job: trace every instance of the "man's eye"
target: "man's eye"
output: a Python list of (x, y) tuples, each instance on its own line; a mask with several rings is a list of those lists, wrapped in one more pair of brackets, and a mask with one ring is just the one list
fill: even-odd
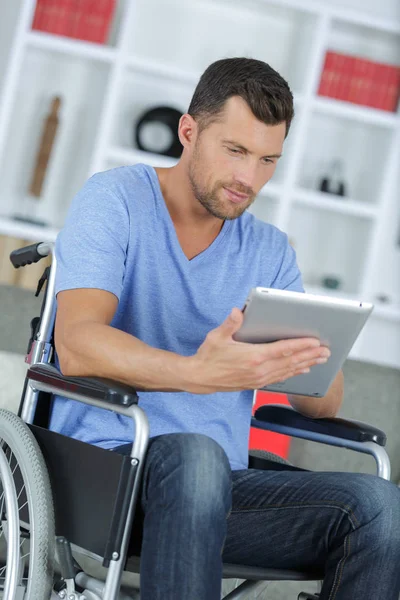
[(229, 151), (235, 154), (239, 154), (240, 152), (240, 150), (238, 149), (232, 148), (228, 148)]
[(274, 162), (272, 161), (274, 160), (265, 158), (264, 160), (264, 164), (269, 164)]

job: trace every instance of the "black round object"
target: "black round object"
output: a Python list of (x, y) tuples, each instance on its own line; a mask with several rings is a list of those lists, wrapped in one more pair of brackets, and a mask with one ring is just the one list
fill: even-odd
[(136, 124), (135, 138), (137, 147), (141, 150), (177, 158), (181, 156), (183, 147), (178, 136), (178, 127), (180, 118), (183, 114), (176, 109), (166, 106), (159, 106), (146, 111), (138, 120)]

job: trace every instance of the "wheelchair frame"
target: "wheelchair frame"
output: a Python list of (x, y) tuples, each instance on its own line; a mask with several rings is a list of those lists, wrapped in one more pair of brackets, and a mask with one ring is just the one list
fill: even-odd
[[(108, 569), (101, 600), (115, 600), (122, 597), (119, 593), (137, 500), (143, 465), (149, 439), (149, 426), (146, 414), (137, 404), (137, 395), (134, 389), (112, 381), (84, 378), (64, 377), (49, 365), (53, 353), (52, 340), (56, 309), (54, 293), (57, 262), (51, 243), (40, 243), (13, 252), (10, 257), (15, 267), (20, 267), (52, 254), (52, 262), (38, 327), (34, 334), (26, 360), (29, 365), (21, 405), (21, 419), (30, 426), (34, 423), (39, 394), (42, 392), (59, 395), (130, 417), (133, 421), (134, 441), (130, 455), (131, 475), (130, 498), (124, 497), (126, 520), (123, 526), (119, 523), (119, 538), (109, 560), (105, 560)], [(300, 414), (288, 407), (279, 405), (260, 406), (252, 420), (251, 426), (369, 454), (374, 457), (377, 467), (377, 475), (390, 480), (390, 459), (383, 447), (386, 442), (386, 435), (379, 430), (363, 423), (335, 418), (314, 420)], [(266, 582), (276, 580), (321, 580), (321, 573), (303, 573), (295, 571), (259, 568), (224, 564), (223, 578), (246, 579), (241, 585), (226, 596), (226, 600), (244, 599), (250, 591), (266, 586)], [(249, 466), (256, 468), (272, 468), (260, 457), (252, 456)], [(69, 586), (69, 599), (78, 600), (82, 597)], [(98, 560), (102, 558), (79, 547), (74, 548)], [(79, 579), (89, 585), (91, 578), (81, 572)], [(93, 598), (100, 598), (93, 593)]]

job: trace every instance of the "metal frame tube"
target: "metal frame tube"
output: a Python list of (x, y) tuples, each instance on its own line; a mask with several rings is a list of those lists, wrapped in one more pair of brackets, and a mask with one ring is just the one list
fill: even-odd
[(250, 591), (252, 592), (264, 590), (267, 588), (270, 582), (263, 580), (258, 581), (254, 581), (246, 580), (240, 586), (233, 590), (225, 596), (224, 596), (222, 600), (248, 600)]
[[(54, 251), (54, 243), (40, 243), (37, 248), (37, 252), (43, 256), (52, 255), (52, 263), (50, 269), (50, 275), (47, 282), (46, 299), (41, 320), (40, 327), (35, 339), (32, 344), (31, 351), (24, 361), (31, 365), (41, 362), (48, 363), (51, 355), (51, 346), (50, 341), (54, 327), (56, 308), (56, 304), (54, 296), (57, 261)], [(31, 424), (35, 414), (38, 396), (38, 392), (34, 390), (28, 384), (25, 394), (21, 417), (26, 423)]]
[(134, 426), (133, 439), (134, 441), (131, 453), (131, 461), (137, 461), (138, 466), (130, 503), (122, 542), (120, 555), (111, 561), (108, 570), (104, 590), (103, 600), (115, 600), (119, 589), (125, 561), (138, 493), (144, 461), (148, 445), (149, 437), (149, 425), (146, 413), (136, 404), (129, 407), (115, 405), (99, 400), (86, 397), (82, 394), (61, 390), (55, 386), (29, 379), (28, 386), (33, 388), (35, 392), (41, 391), (55, 394), (59, 394), (65, 397), (124, 415), (132, 418)]
[(138, 466), (127, 517), (121, 548), (120, 556), (115, 560), (111, 561), (107, 574), (104, 592), (103, 600), (114, 600), (120, 588), (121, 579), (125, 563), (125, 561), (138, 494), (144, 462), (149, 440), (149, 427), (147, 417), (143, 410), (136, 405), (131, 406), (132, 417), (135, 422), (135, 435), (131, 455), (131, 461), (138, 461)]
[(50, 243), (41, 243), (37, 249), (38, 253), (44, 256), (52, 255), (52, 263), (50, 269), (50, 275), (47, 282), (46, 299), (43, 311), (40, 328), (37, 334), (37, 341), (46, 343), (50, 342), (53, 330), (56, 310), (56, 304), (54, 296), (55, 286), (55, 280), (57, 264), (56, 256), (54, 250), (54, 244)]
[(380, 445), (370, 441), (362, 442), (358, 442), (328, 435), (290, 427), (283, 425), (272, 424), (258, 420), (253, 418), (251, 422), (252, 426), (257, 428), (284, 434), (290, 436), (304, 439), (315, 442), (321, 443), (332, 446), (343, 447), (358, 452), (372, 455), (375, 460), (377, 468), (377, 475), (383, 479), (390, 480), (391, 472), (390, 460), (385, 449)]

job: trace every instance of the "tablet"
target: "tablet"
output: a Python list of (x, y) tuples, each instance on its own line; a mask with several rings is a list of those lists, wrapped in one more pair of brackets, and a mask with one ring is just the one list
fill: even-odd
[(252, 343), (263, 343), (286, 339), (302, 337), (314, 337), (320, 339), (322, 345), (329, 347), (331, 355), (325, 364), (312, 366), (309, 373), (296, 375), (281, 382), (271, 384), (261, 389), (289, 394), (298, 394), (307, 396), (322, 397), (326, 394), (373, 309), (374, 304), (319, 295), (258, 287), (251, 290), (243, 308), (244, 318), (243, 324), (233, 337), (237, 341)]

